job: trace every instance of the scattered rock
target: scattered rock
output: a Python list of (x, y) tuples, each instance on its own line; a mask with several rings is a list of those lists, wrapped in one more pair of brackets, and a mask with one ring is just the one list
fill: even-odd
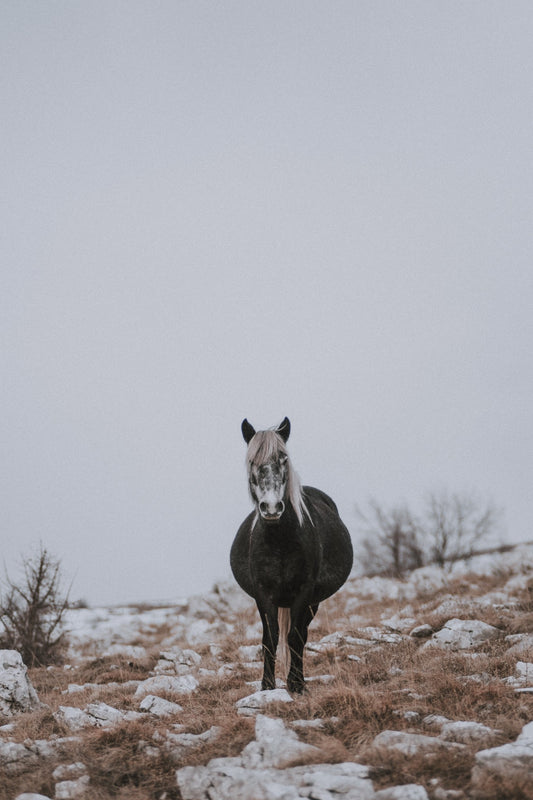
[(248, 744), (244, 749), (241, 755), (242, 765), (247, 768), (266, 767), (274, 767), (278, 769), (282, 769), (298, 761), (304, 761), (317, 758), (320, 753), (318, 748), (301, 742), (295, 732), (287, 728), (281, 719), (273, 718), (258, 714), (256, 719), (255, 728), (256, 740)]
[(431, 755), (441, 753), (446, 750), (460, 748), (462, 745), (446, 741), (438, 737), (434, 737), (401, 731), (385, 730), (376, 736), (373, 742), (373, 747), (378, 750), (398, 752), (408, 757), (412, 757), (421, 753)]
[(112, 682), (101, 684), (94, 683), (76, 684), (75, 683), (69, 684), (67, 690), (62, 691), (62, 694), (74, 694), (86, 691), (102, 692), (103, 691), (111, 691), (117, 689), (125, 691), (137, 688), (140, 683), (140, 680), (133, 680), (122, 683)]
[(432, 635), (434, 631), (433, 627), (427, 623), (414, 627), (410, 632), (409, 635), (415, 638), (426, 638)]
[(211, 641), (234, 633), (234, 626), (221, 620), (210, 621), (206, 619), (197, 619), (188, 624), (186, 628), (182, 633), (188, 643), (193, 646), (201, 644), (208, 645)]
[(37, 754), (21, 743), (11, 742), (0, 742), (0, 768), (8, 775), (19, 774), (32, 768), (38, 764), (39, 758)]
[(242, 662), (256, 662), (262, 660), (262, 645), (248, 645), (246, 646), (240, 646), (238, 649), (239, 657)]
[(295, 720), (290, 722), (291, 727), (297, 730), (306, 730), (310, 729), (323, 730), (328, 723), (333, 725), (339, 722), (339, 717), (332, 717), (327, 720), (325, 720), (318, 718), (308, 720), (306, 719)]
[(169, 756), (173, 763), (177, 765), (181, 762), (186, 751), (196, 748), (208, 742), (215, 740), (220, 734), (221, 729), (217, 726), (213, 726), (201, 734), (165, 732), (167, 734), (155, 734), (154, 739)]
[(160, 653), (159, 660), (154, 669), (155, 675), (185, 675), (191, 672), (192, 669), (198, 666), (201, 662), (201, 656), (193, 650), (189, 649), (182, 650), (180, 647), (174, 647), (170, 650)]
[(374, 796), (373, 786), (368, 776), (368, 768), (355, 763), (333, 764), (323, 764), (283, 768), (284, 764), (289, 762), (288, 751), (292, 751), (294, 758), (316, 757), (318, 749), (301, 743), (293, 732), (289, 731), (280, 720), (259, 716), (256, 721), (256, 740), (245, 747), (240, 757), (212, 759), (205, 767), (185, 767), (177, 771), (177, 780), (183, 800), (210, 800), (215, 797), (219, 800), (300, 800), (305, 797), (321, 800), (339, 795), (345, 800), (371, 800)]
[(520, 661), (516, 663), (515, 676), (512, 676), (506, 679), (506, 683), (514, 687), (529, 687), (533, 686), (533, 663)]
[(375, 800), (429, 800), (429, 798), (425, 788), (417, 784), (405, 784), (384, 789), (374, 793)]
[(103, 653), (103, 657), (115, 657), (119, 656), (136, 661), (140, 661), (146, 658), (148, 654), (146, 648), (142, 646), (135, 646), (124, 644), (113, 644)]
[(35, 793), (22, 793), (17, 796), (14, 800), (52, 800), (47, 796)]
[(506, 636), (504, 640), (511, 645), (507, 651), (507, 654), (515, 656), (533, 656), (533, 634), (518, 634)]
[(147, 695), (141, 702), (139, 707), (140, 711), (150, 713), (160, 717), (172, 716), (183, 711), (183, 709), (180, 705), (154, 695)]
[(60, 706), (58, 711), (54, 713), (54, 717), (57, 721), (66, 725), (70, 730), (75, 731), (90, 727), (112, 727), (124, 721), (130, 721), (142, 718), (142, 714), (137, 712), (129, 711), (125, 712), (110, 706), (104, 703), (94, 703), (88, 705), (84, 710), (74, 707), (64, 706)]
[(260, 690), (237, 701), (236, 706), (240, 715), (249, 716), (254, 716), (269, 705), (276, 702), (281, 703), (292, 703), (293, 699), (286, 689), (279, 688), (272, 690)]
[(0, 650), (0, 717), (12, 717), (20, 713), (35, 710), (41, 706), (37, 695), (27, 675), (27, 669), (23, 662), (20, 654), (14, 650)]
[(74, 780), (67, 780), (56, 783), (55, 788), (54, 800), (76, 800), (76, 799), (84, 796), (89, 785), (90, 781), (89, 775), (84, 775)]
[(78, 778), (87, 773), (87, 767), (81, 762), (75, 762), (75, 763), (59, 765), (52, 773), (52, 777), (57, 781), (72, 779)]
[(465, 744), (478, 743), (485, 746), (489, 746), (496, 743), (502, 737), (502, 731), (495, 730), (480, 723), (473, 721), (457, 721), (444, 723), (441, 729), (441, 737), (446, 741), (450, 741)]
[(475, 764), (472, 774), (472, 782), (473, 786), (483, 783), (486, 778), (493, 776), (518, 776), (524, 780), (533, 781), (533, 721), (524, 726), (521, 733), (515, 742), (477, 752), (475, 756)]
[(473, 648), (486, 642), (499, 637), (502, 633), (499, 629), (478, 620), (465, 620), (454, 618), (445, 623), (442, 629), (433, 634), (432, 638), (423, 647), (439, 647), (452, 650), (461, 650)]
[(167, 692), (171, 694), (182, 695), (187, 695), (192, 693), (198, 688), (199, 682), (194, 676), (190, 674), (177, 676), (165, 675), (160, 675), (149, 678), (140, 683), (135, 693), (134, 697), (142, 697), (148, 694), (157, 694), (161, 692)]
[(68, 738), (58, 738), (50, 741), (44, 740), (27, 740), (23, 743), (9, 742), (0, 742), (0, 775), (3, 770), (6, 774), (17, 775), (32, 769), (42, 761), (57, 758), (64, 745), (70, 744), (75, 740), (71, 737)]

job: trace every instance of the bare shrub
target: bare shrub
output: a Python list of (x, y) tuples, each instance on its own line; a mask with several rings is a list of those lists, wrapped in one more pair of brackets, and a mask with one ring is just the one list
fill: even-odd
[(425, 560), (424, 552), (419, 541), (420, 537), (420, 525), (407, 506), (396, 507), (389, 510), (383, 508), (373, 499), (370, 503), (371, 512), (367, 517), (359, 508), (357, 512), (366, 529), (366, 535), (362, 542), (362, 552), (359, 559), (367, 574), (384, 574), (394, 577), (402, 577), (404, 573), (423, 565)]
[(471, 493), (430, 492), (426, 498), (422, 514), (417, 516), (405, 504), (386, 509), (375, 500), (370, 501), (370, 512), (366, 514), (356, 507), (361, 523), (360, 529), (362, 536), (358, 558), (365, 574), (402, 577), (409, 571), (428, 564), (443, 566), (454, 561), (470, 557), (475, 554), (480, 544), (489, 542), (499, 530), (501, 512), (490, 504), (484, 505)]
[(68, 605), (68, 592), (64, 596), (61, 589), (61, 578), (60, 563), (41, 545), (38, 554), (23, 559), (22, 566), (23, 574), (19, 582), (12, 581), (6, 573), (4, 594), (0, 598), (0, 621), (3, 629), (0, 633), (0, 647), (19, 651), (26, 666), (33, 667), (61, 662), (65, 642), (65, 634), (61, 627), (61, 623)]
[(429, 562), (443, 566), (448, 562), (472, 556), (476, 547), (494, 533), (498, 523), (499, 513), (492, 505), (482, 507), (473, 495), (465, 494), (450, 494), (445, 491), (438, 494), (432, 493), (427, 497), (424, 524), (425, 536), (429, 544)]

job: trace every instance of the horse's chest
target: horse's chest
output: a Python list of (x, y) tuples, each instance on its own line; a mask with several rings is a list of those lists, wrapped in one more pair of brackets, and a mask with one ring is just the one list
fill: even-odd
[(263, 587), (271, 596), (282, 604), (289, 602), (292, 595), (298, 592), (302, 585), (309, 582), (312, 570), (309, 563), (309, 556), (298, 542), (270, 540), (259, 544), (254, 555), (254, 571)]

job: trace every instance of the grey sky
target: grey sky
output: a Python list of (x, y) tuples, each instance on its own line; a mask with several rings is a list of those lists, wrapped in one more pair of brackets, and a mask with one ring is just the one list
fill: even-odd
[(387, 504), (402, 500), (416, 505), (428, 489), (475, 490), (504, 508), (509, 539), (531, 539), (533, 244), (533, 7), (530, 2), (178, 2), (4, 2), (0, 7), (1, 198), (2, 206), (0, 322), (2, 345), (0, 537), (7, 567), (40, 540), (61, 559), (66, 576), (75, 578), (72, 594), (93, 603), (172, 598), (203, 590), (229, 574), (228, 551), (237, 526), (249, 510), (240, 423), (245, 415), (257, 428), (276, 424), (287, 414), (294, 425), (289, 450), (302, 479), (331, 493), (353, 533), (355, 505), (373, 496)]

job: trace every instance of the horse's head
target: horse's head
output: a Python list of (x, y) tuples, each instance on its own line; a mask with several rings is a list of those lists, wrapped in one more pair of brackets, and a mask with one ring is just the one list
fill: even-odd
[(248, 445), (247, 459), (250, 494), (262, 519), (268, 523), (275, 523), (279, 522), (284, 511), (291, 475), (290, 463), (285, 445), (290, 433), (290, 421), (286, 417), (277, 429), (256, 432), (252, 425), (245, 419), (241, 426), (244, 439)]

